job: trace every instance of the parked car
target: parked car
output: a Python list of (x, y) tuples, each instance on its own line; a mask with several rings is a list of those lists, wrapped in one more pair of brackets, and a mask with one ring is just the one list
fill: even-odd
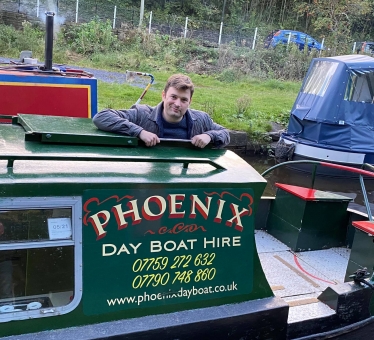
[(357, 53), (374, 54), (374, 42), (368, 41), (364, 41), (366, 42), (361, 42), (357, 43)]
[(291, 30), (277, 30), (270, 33), (265, 40), (264, 46), (265, 48), (274, 47), (281, 43), (282, 44), (294, 43), (298, 46), (300, 50), (304, 50), (305, 44), (307, 44), (309, 51), (313, 49), (322, 50), (324, 49), (323, 45), (313, 38), (307, 34), (302, 32)]

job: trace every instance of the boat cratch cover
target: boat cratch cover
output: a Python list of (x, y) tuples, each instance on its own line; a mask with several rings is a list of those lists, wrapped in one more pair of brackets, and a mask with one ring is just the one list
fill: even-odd
[(288, 128), (287, 135), (298, 138), (302, 143), (311, 145), (316, 144), (325, 148), (343, 151), (364, 152), (369, 149), (374, 150), (374, 58), (363, 55), (347, 55), (335, 57), (317, 58), (313, 59), (302, 86), (291, 112)]

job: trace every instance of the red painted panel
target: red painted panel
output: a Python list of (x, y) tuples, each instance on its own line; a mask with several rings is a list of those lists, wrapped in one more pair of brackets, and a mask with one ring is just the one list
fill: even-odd
[(372, 235), (374, 235), (374, 222), (372, 221), (354, 221), (356, 222), (352, 222), (352, 225), (358, 229)]
[(316, 199), (315, 195), (316, 191), (315, 189), (306, 188), (297, 186), (283, 184), (279, 183), (275, 183), (275, 185), (279, 188), (288, 192), (300, 198), (308, 201), (310, 200), (314, 200)]
[(90, 109), (89, 86), (72, 87), (68, 85), (62, 86), (53, 86), (46, 84), (34, 86), (28, 86), (21, 84), (13, 85), (1, 84), (0, 87), (0, 114), (9, 115), (16, 115), (17, 113), (50, 115), (57, 116), (82, 117), (90, 117)]

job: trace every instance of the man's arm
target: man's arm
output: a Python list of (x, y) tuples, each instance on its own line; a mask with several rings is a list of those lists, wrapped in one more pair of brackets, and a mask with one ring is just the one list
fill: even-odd
[[(121, 110), (105, 109), (96, 114), (93, 119), (93, 123), (101, 130), (123, 134), (139, 138), (148, 146), (153, 146), (160, 142), (159, 137), (154, 133), (146, 130), (147, 128), (151, 129), (150, 121), (145, 119), (146, 111), (151, 109), (147, 106), (134, 106), (133, 108), (126, 110)], [(145, 122), (147, 122), (149, 126), (147, 126)]]
[(210, 135), (211, 139), (211, 140), (215, 147), (222, 148), (226, 146), (230, 143), (230, 135), (228, 130), (220, 125), (215, 123), (213, 123), (211, 130), (205, 131), (204, 134)]
[(98, 129), (105, 131), (128, 135), (134, 137), (138, 137), (141, 132), (144, 129), (136, 123), (141, 120), (136, 117), (140, 114), (136, 108), (127, 110), (123, 110), (105, 109), (99, 112), (95, 115), (93, 119), (93, 123), (97, 126)]
[(195, 110), (191, 110), (195, 118), (195, 120), (192, 132), (192, 139), (196, 141), (197, 137), (199, 139), (204, 137), (204, 135), (208, 135), (210, 137), (211, 141), (215, 147), (221, 148), (227, 146), (230, 142), (230, 135), (228, 130), (222, 126), (214, 122), (208, 114), (202, 111)]

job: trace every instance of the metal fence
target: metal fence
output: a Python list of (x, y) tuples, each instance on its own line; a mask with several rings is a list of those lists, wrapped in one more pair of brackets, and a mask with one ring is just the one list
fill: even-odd
[[(55, 21), (61, 24), (68, 22), (72, 22), (81, 23), (88, 22), (95, 18), (102, 20), (110, 20), (112, 24), (113, 28), (119, 28), (124, 24), (128, 26), (139, 26), (140, 20), (140, 8), (130, 8), (123, 6), (120, 2), (116, 5), (101, 1), (100, 2), (94, 1), (89, 2), (81, 0), (0, 0), (0, 10), (3, 10), (23, 13), (30, 17), (40, 18), (38, 19), (44, 22), (46, 11), (52, 11), (56, 13)], [(141, 26), (150, 33), (158, 33), (180, 38), (181, 37), (189, 38), (201, 41), (206, 45), (215, 46), (222, 44), (232, 44), (238, 46), (248, 47), (254, 49), (257, 42), (262, 41), (268, 32), (262, 32), (256, 28), (249, 28), (242, 26), (232, 26), (221, 23), (194, 20), (189, 18), (184, 18), (172, 15), (166, 18), (159, 18), (151, 12), (145, 14)]]

